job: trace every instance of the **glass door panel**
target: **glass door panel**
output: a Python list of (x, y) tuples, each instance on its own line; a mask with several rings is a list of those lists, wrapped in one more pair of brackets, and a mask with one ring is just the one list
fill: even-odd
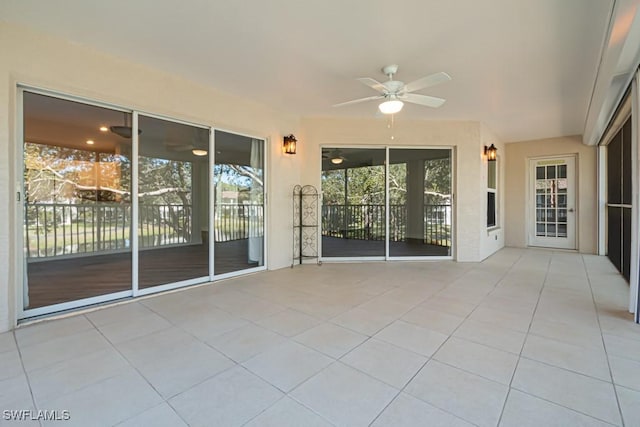
[(573, 249), (575, 245), (575, 228), (574, 191), (575, 185), (574, 164), (575, 160), (571, 157), (554, 159), (532, 160), (530, 164), (533, 195), (532, 218), (529, 243), (534, 246), (550, 247), (568, 249)]
[(218, 275), (264, 266), (264, 140), (253, 138), (215, 130), (215, 162), (213, 176), (215, 197), (214, 228), (214, 273)]
[(567, 166), (563, 163), (562, 165), (536, 166), (536, 236), (557, 237), (567, 237)]
[(138, 289), (200, 278), (208, 281), (209, 271), (208, 220), (209, 216), (209, 180), (208, 169), (209, 130), (175, 122), (139, 115), (138, 181), (138, 222), (137, 227), (139, 255)]
[(323, 196), (322, 207), (322, 257), (380, 257), (385, 255), (385, 149), (351, 148), (323, 148), (322, 153), (322, 192)]
[(451, 149), (389, 149), (389, 257), (435, 256), (451, 256), (451, 226), (452, 222), (451, 199)]
[(23, 115), (24, 131), (23, 154), (24, 204), (24, 246), (25, 266), (23, 298), (23, 308), (27, 310), (101, 296), (131, 290), (131, 142), (110, 131), (109, 127), (131, 121), (131, 114), (24, 91), (23, 96)]

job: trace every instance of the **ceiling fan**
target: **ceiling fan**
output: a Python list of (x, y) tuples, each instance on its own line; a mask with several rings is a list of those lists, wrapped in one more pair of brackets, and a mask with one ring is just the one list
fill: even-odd
[(337, 165), (343, 163), (343, 161), (347, 160), (347, 158), (342, 155), (341, 150), (337, 149), (332, 149), (334, 150), (323, 152), (322, 157), (324, 159), (328, 160), (332, 163)]
[(447, 73), (443, 72), (436, 73), (419, 79), (407, 84), (401, 81), (394, 80), (393, 76), (397, 73), (398, 65), (389, 65), (382, 68), (382, 72), (390, 79), (383, 83), (371, 78), (358, 78), (357, 80), (379, 92), (379, 95), (362, 98), (333, 105), (337, 107), (364, 102), (374, 100), (384, 100), (379, 106), (380, 111), (384, 114), (395, 114), (401, 110), (405, 102), (436, 108), (444, 104), (445, 100), (441, 98), (413, 93), (419, 90), (429, 87), (451, 80), (451, 77)]
[[(132, 126), (129, 125), (128, 120), (130, 113), (124, 112), (124, 125), (120, 126), (118, 125), (110, 126), (109, 129), (112, 133), (114, 133), (123, 138), (127, 139), (131, 139), (133, 131), (132, 130)], [(139, 127), (138, 132), (138, 136), (143, 132)]]

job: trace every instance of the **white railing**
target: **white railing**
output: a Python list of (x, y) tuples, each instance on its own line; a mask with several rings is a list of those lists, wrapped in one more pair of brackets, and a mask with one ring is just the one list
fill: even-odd
[[(384, 240), (386, 231), (385, 224), (385, 205), (370, 204), (364, 205), (336, 205), (324, 204), (322, 208), (322, 235), (327, 236), (361, 240)], [(450, 204), (425, 204), (423, 213), (424, 234), (423, 238), (425, 243), (440, 246), (451, 246), (451, 227), (452, 209)], [(405, 241), (407, 232), (407, 205), (393, 205), (389, 205), (389, 241)]]
[[(41, 203), (25, 205), (25, 251), (28, 258), (42, 258), (125, 251), (130, 250), (132, 230), (131, 219), (131, 205), (127, 203), (99, 203), (68, 204)], [(190, 205), (161, 204), (141, 204), (139, 206), (139, 222), (137, 228), (140, 248), (148, 248), (191, 243), (200, 239), (200, 230), (193, 230), (192, 209)], [(215, 242), (223, 242), (264, 235), (264, 210), (262, 205), (218, 204), (215, 209)], [(201, 226), (206, 227), (206, 218)], [(198, 232), (197, 236), (192, 236), (192, 232)]]

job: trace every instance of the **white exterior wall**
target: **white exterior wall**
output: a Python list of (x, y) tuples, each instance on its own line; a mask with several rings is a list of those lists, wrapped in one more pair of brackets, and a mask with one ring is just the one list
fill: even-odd
[[(12, 203), (0, 203), (0, 333), (14, 326), (15, 296), (13, 289), (10, 290), (10, 284), (14, 283), (14, 272), (11, 266), (15, 263), (11, 243), (11, 238), (13, 219)], [(13, 114), (13, 98), (10, 93), (9, 76), (8, 71), (1, 62), (0, 67), (0, 114), (0, 200), (9, 201), (13, 199), (13, 188), (11, 176), (13, 170), (12, 165), (14, 154), (10, 140), (12, 141), (13, 130), (10, 125), (16, 120)], [(0, 28), (0, 50), (3, 46), (4, 32)]]
[(292, 223), (290, 187), (300, 181), (301, 157), (285, 155), (282, 151), (282, 136), (290, 133), (299, 134), (299, 119), (248, 100), (238, 98), (188, 80), (52, 37), (46, 36), (21, 27), (0, 23), (0, 50), (2, 57), (0, 65), (0, 201), (0, 265), (0, 332), (10, 329), (16, 324), (16, 293), (21, 292), (20, 271), (22, 267), (18, 265), (16, 241), (23, 229), (13, 217), (20, 205), (15, 200), (15, 192), (21, 165), (16, 165), (15, 159), (18, 142), (16, 138), (16, 96), (18, 83), (101, 102), (125, 107), (240, 133), (266, 138), (267, 186), (268, 243), (267, 267), (274, 270), (291, 264)]
[[(493, 144), (497, 149), (498, 160), (497, 161), (498, 170), (497, 205), (497, 226), (487, 230), (486, 223), (486, 216), (483, 216), (479, 225), (480, 235), (480, 259), (484, 259), (504, 247), (505, 243), (505, 166), (507, 159), (504, 143), (500, 142), (492, 132), (483, 124), (481, 126), (481, 150), (483, 154), (482, 165), (482, 184), (485, 195), (487, 191), (488, 175), (487, 160), (484, 156), (484, 147)], [(484, 194), (482, 205), (485, 213), (487, 206), (487, 198)]]
[[(407, 121), (397, 118), (393, 129), (389, 131), (385, 119), (300, 119), (248, 100), (239, 98), (189, 80), (17, 26), (0, 23), (0, 49), (3, 59), (0, 63), (0, 200), (6, 201), (0, 204), (0, 332), (11, 329), (17, 322), (17, 293), (22, 292), (19, 238), (23, 228), (15, 217), (21, 206), (14, 198), (22, 166), (15, 161), (21, 143), (17, 139), (16, 97), (18, 83), (69, 95), (250, 135), (267, 138), (267, 268), (272, 269), (287, 267), (291, 264), (292, 226), (292, 187), (297, 184), (311, 184), (320, 187), (321, 145), (426, 146), (453, 147), (454, 163), (455, 229), (454, 258), (459, 261), (479, 261), (497, 248), (494, 244), (483, 246), (485, 213), (481, 208), (485, 202), (486, 179), (481, 179), (483, 168), (482, 143), (486, 130), (480, 123), (469, 121)], [(298, 137), (298, 154), (291, 156), (282, 153), (282, 136), (291, 133)]]
[(459, 261), (481, 261), (481, 234), (477, 231), (486, 216), (480, 208), (485, 198), (486, 181), (478, 180), (482, 172), (481, 127), (479, 122), (463, 121), (406, 121), (396, 117), (393, 129), (387, 128), (388, 121), (379, 119), (306, 118), (302, 120), (303, 137), (301, 143), (305, 148), (305, 166), (302, 177), (305, 184), (312, 184), (320, 190), (321, 160), (321, 146), (377, 146), (382, 147), (386, 145), (407, 147), (416, 146), (454, 147), (454, 197), (456, 209), (454, 215), (455, 232), (454, 258)]

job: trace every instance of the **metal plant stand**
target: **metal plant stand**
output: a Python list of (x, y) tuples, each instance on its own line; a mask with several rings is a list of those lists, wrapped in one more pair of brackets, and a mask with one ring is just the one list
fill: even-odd
[(310, 185), (301, 186), (297, 184), (293, 190), (293, 255), (292, 268), (296, 263), (302, 264), (304, 259), (316, 259), (320, 266), (318, 242), (319, 214), (319, 194), (316, 188)]

